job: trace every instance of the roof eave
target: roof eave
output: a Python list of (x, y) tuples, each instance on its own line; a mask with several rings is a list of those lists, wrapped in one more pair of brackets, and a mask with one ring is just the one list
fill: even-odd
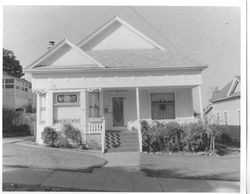
[(148, 68), (142, 67), (132, 68), (134, 67), (128, 68), (57, 68), (53, 69), (47, 68), (41, 69), (43, 68), (31, 69), (25, 70), (25, 72), (30, 73), (36, 73), (41, 72), (39, 73), (48, 72), (66, 72), (64, 71), (71, 72), (85, 72), (104, 71), (136, 71), (134, 70), (145, 71), (170, 70), (199, 70), (201, 71), (207, 68), (207, 66), (194, 66), (192, 67), (189, 66), (185, 67), (171, 67), (153, 68)]

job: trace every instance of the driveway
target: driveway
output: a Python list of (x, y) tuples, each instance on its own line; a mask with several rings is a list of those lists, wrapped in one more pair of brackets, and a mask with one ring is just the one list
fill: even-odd
[(81, 171), (88, 171), (95, 167), (99, 167), (103, 166), (106, 162), (106, 160), (97, 156), (75, 151), (66, 150), (40, 147), (18, 143), (18, 139), (12, 139), (12, 142), (8, 137), (7, 140), (4, 139), (3, 150), (3, 167), (11, 167), (34, 168), (58, 169), (68, 170)]

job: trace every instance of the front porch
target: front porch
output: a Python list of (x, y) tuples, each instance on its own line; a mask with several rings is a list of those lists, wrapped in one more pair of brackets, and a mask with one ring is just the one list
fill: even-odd
[[(195, 86), (175, 86), (170, 87), (144, 87), (102, 88), (90, 88), (78, 90), (49, 90), (41, 92), (37, 92), (37, 105), (38, 109), (37, 114), (37, 123), (38, 129), (37, 142), (42, 143), (40, 134), (45, 126), (52, 126), (55, 128), (61, 128), (62, 124), (69, 123), (78, 128), (81, 132), (86, 143), (88, 141), (88, 137), (96, 135), (101, 143), (102, 150), (104, 153), (105, 145), (105, 132), (114, 131), (114, 130), (119, 131), (133, 130), (138, 131), (138, 138), (140, 150), (141, 148), (140, 120), (158, 120), (164, 122), (172, 121), (181, 122), (194, 121), (195, 119), (193, 115), (193, 93), (192, 91)], [(200, 109), (202, 112), (202, 105)]]

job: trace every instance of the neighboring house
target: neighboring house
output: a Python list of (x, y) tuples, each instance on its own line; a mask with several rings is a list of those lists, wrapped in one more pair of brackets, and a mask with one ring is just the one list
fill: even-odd
[(34, 107), (36, 106), (35, 101), (35, 97), (32, 91), (32, 86), (30, 82), (24, 79), (20, 79), (10, 75), (5, 72), (3, 72), (3, 81), (2, 85), (3, 91), (3, 107), (10, 108), (26, 108), (29, 106)]
[(232, 81), (229, 82), (225, 87), (220, 90), (216, 92), (210, 100), (211, 103), (207, 108), (205, 112), (209, 119), (212, 118), (220, 124), (233, 125), (240, 125), (240, 76), (235, 76)]
[[(182, 122), (194, 120), (194, 112), (193, 103), (199, 103), (201, 112), (202, 107), (200, 87), (202, 83), (202, 72), (207, 66), (195, 63), (186, 57), (179, 54), (170, 52), (169, 48), (164, 48), (143, 34), (119, 17), (115, 17), (81, 42), (77, 46), (67, 40), (63, 40), (53, 47), (46, 53), (26, 68), (26, 72), (32, 73), (33, 90), (37, 93), (37, 142), (41, 143), (41, 133), (45, 126), (59, 126), (63, 123), (71, 123), (79, 127), (83, 134), (99, 133), (114, 129), (119, 130), (125, 130), (133, 128), (140, 119), (150, 119), (166, 121), (175, 121)], [(199, 95), (199, 99), (193, 102), (192, 88), (198, 87)]]

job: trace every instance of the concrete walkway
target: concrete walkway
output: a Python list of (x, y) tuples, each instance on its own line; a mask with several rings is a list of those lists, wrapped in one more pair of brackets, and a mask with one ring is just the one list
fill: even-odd
[(7, 168), (3, 169), (3, 183), (10, 183), (32, 185), (36, 185), (77, 189), (89, 191), (106, 191), (147, 192), (217, 192), (239, 192), (240, 182), (219, 181), (180, 179), (164, 178), (148, 177), (141, 171), (130, 169), (124, 169), (108, 167), (94, 169), (92, 173), (87, 173), (64, 171), (59, 171), (40, 169), (16, 168)]

